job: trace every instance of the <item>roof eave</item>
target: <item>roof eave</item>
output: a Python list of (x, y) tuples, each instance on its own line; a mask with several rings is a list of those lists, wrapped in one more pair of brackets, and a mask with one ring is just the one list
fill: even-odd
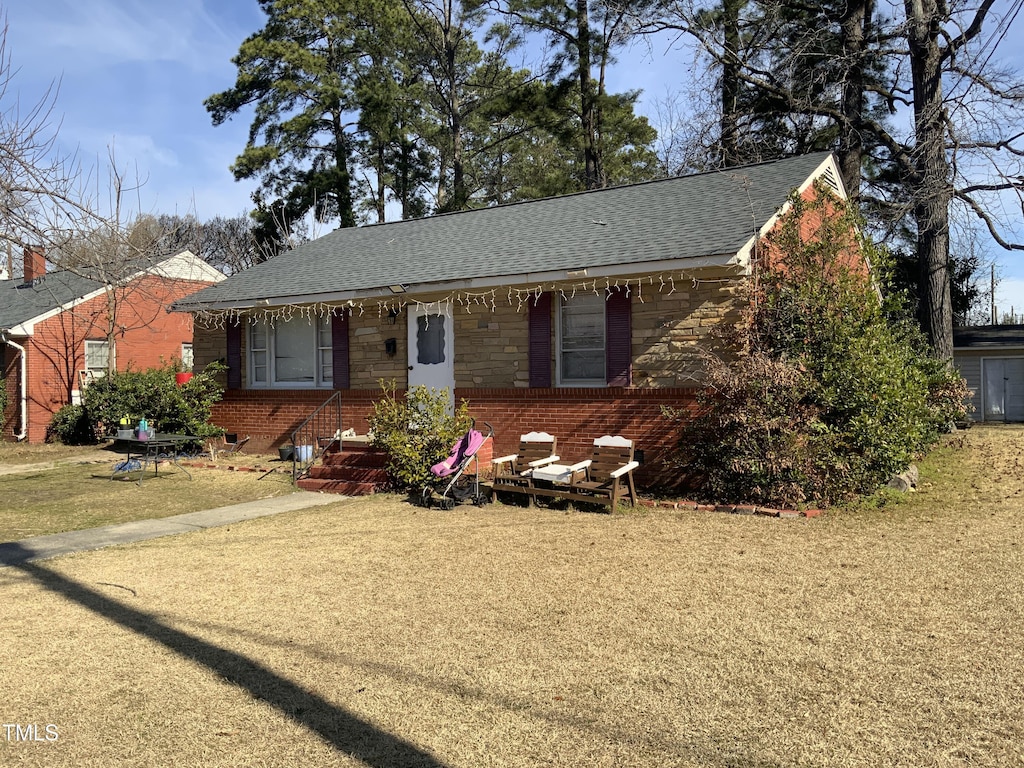
[(357, 290), (279, 296), (236, 301), (202, 302), (179, 301), (172, 304), (172, 310), (190, 312), (244, 310), (315, 303), (342, 304), (350, 301), (393, 298), (397, 296), (442, 293), (457, 291), (482, 291), (508, 286), (540, 284), (544, 283), (611, 278), (648, 272), (665, 272), (685, 270), (738, 267), (745, 272), (747, 268), (738, 252), (684, 259), (670, 259), (595, 267), (580, 266), (572, 269), (490, 276), (438, 282), (402, 284), (402, 291), (392, 291), (389, 285)]

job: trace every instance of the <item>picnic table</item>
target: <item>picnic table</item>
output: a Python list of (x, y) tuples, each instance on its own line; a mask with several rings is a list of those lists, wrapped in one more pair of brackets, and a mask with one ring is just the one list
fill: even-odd
[(111, 475), (111, 479), (137, 470), (141, 471), (137, 482), (141, 486), (147, 467), (153, 465), (155, 477), (159, 475), (159, 465), (161, 461), (168, 461), (184, 473), (191, 481), (192, 477), (185, 467), (178, 463), (177, 457), (181, 445), (191, 441), (201, 441), (199, 436), (168, 433), (154, 433), (147, 439), (113, 437), (116, 449), (119, 445), (126, 455), (126, 459), (117, 463)]

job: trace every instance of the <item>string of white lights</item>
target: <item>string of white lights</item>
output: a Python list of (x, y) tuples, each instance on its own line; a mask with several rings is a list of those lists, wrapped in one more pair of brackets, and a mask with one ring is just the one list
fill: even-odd
[[(305, 319), (311, 324), (345, 312), (362, 316), (366, 310), (376, 308), (379, 319), (396, 317), (411, 306), (428, 317), (439, 314), (451, 316), (456, 304), (471, 314), (473, 307), (482, 307), (492, 312), (497, 311), (499, 294), (496, 288), (481, 292), (457, 291), (429, 302), (406, 297), (379, 299), (351, 300), (343, 302), (313, 302), (307, 304), (244, 308), (202, 309), (194, 311), (196, 325), (206, 329), (221, 329), (244, 318), (273, 325), (298, 318)], [(542, 283), (526, 287), (508, 287), (505, 301), (519, 312), (532, 301), (535, 306), (545, 292), (558, 293), (563, 300), (569, 300), (581, 293), (603, 294), (606, 300), (615, 292), (624, 290), (627, 296), (635, 296), (640, 303), (646, 303), (643, 293), (643, 285), (655, 287), (658, 293), (670, 296), (678, 292), (677, 281), (690, 281), (693, 291), (703, 285), (735, 282), (737, 277), (704, 278), (685, 272), (673, 272), (618, 279), (609, 278), (585, 280), (568, 284), (556, 282)]]

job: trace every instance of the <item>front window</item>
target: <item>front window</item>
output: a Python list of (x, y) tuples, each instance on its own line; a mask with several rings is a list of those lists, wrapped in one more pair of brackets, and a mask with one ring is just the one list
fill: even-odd
[(190, 343), (183, 343), (182, 346), (181, 356), (182, 362), (182, 370), (187, 372), (193, 370), (194, 360), (193, 345)]
[(331, 330), (330, 317), (311, 321), (305, 318), (295, 318), (286, 321), (280, 320), (271, 325), (264, 322), (255, 322), (249, 325), (248, 352), (249, 381), (254, 386), (276, 386), (296, 388), (330, 386), (333, 380)]
[(558, 361), (559, 383), (575, 385), (602, 385), (606, 383), (605, 342), (605, 301), (602, 295), (583, 294), (570, 298), (562, 298), (559, 303), (558, 322)]

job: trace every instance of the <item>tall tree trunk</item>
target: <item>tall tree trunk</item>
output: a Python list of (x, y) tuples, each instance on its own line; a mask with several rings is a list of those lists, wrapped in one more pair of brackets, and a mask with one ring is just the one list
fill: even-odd
[(952, 197), (949, 163), (945, 151), (946, 110), (943, 102), (942, 79), (942, 52), (938, 38), (943, 18), (939, 4), (943, 0), (904, 0), (908, 24), (907, 38), (909, 45), (914, 90), (915, 152), (917, 198), (914, 210), (917, 228), (917, 253), (921, 292), (921, 319), (936, 354), (943, 359), (953, 360), (952, 317), (949, 264), (949, 207)]
[(596, 189), (602, 186), (603, 171), (598, 140), (597, 109), (597, 94), (591, 74), (591, 62), (592, 48), (588, 0), (576, 0), (576, 12), (578, 59), (578, 71), (581, 95), (581, 128), (583, 135), (584, 146), (585, 176), (584, 181), (587, 189)]
[(842, 85), (841, 105), (842, 113), (847, 119), (846, 123), (840, 126), (841, 132), (837, 154), (842, 181), (849, 196), (855, 203), (859, 200), (864, 144), (861, 131), (853, 128), (854, 121), (861, 117), (866, 107), (865, 93), (867, 88), (865, 66), (867, 55), (866, 45), (874, 10), (874, 0), (850, 0), (840, 21), (842, 52), (849, 62), (846, 78)]
[(446, 70), (448, 78), (448, 94), (451, 136), (452, 143), (453, 193), (450, 210), (462, 210), (468, 207), (469, 196), (465, 181), (464, 140), (462, 126), (462, 107), (459, 94), (457, 67), (457, 44), (453, 37), (452, 4), (448, 3), (446, 10), (445, 44)]
[(721, 98), (721, 159), (724, 167), (733, 167), (740, 164), (738, 118), (740, 86), (740, 41), (739, 18), (740, 11), (746, 4), (746, 0), (723, 0), (723, 59)]
[(105, 294), (107, 307), (105, 337), (108, 345), (107, 354), (107, 371), (108, 375), (112, 375), (116, 370), (116, 336), (117, 326), (118, 304), (117, 297), (115, 293), (116, 288), (112, 285), (107, 284)]
[(337, 200), (338, 212), (341, 227), (356, 227), (356, 222), (351, 191), (351, 178), (349, 168), (349, 148), (340, 113), (336, 111), (333, 116), (334, 144), (334, 159), (337, 171), (337, 179), (334, 191)]
[(386, 219), (386, 195), (385, 172), (386, 165), (385, 152), (385, 146), (383, 142), (378, 140), (375, 154), (376, 166), (375, 173), (376, 179), (374, 193), (374, 204), (378, 223), (384, 223)]

